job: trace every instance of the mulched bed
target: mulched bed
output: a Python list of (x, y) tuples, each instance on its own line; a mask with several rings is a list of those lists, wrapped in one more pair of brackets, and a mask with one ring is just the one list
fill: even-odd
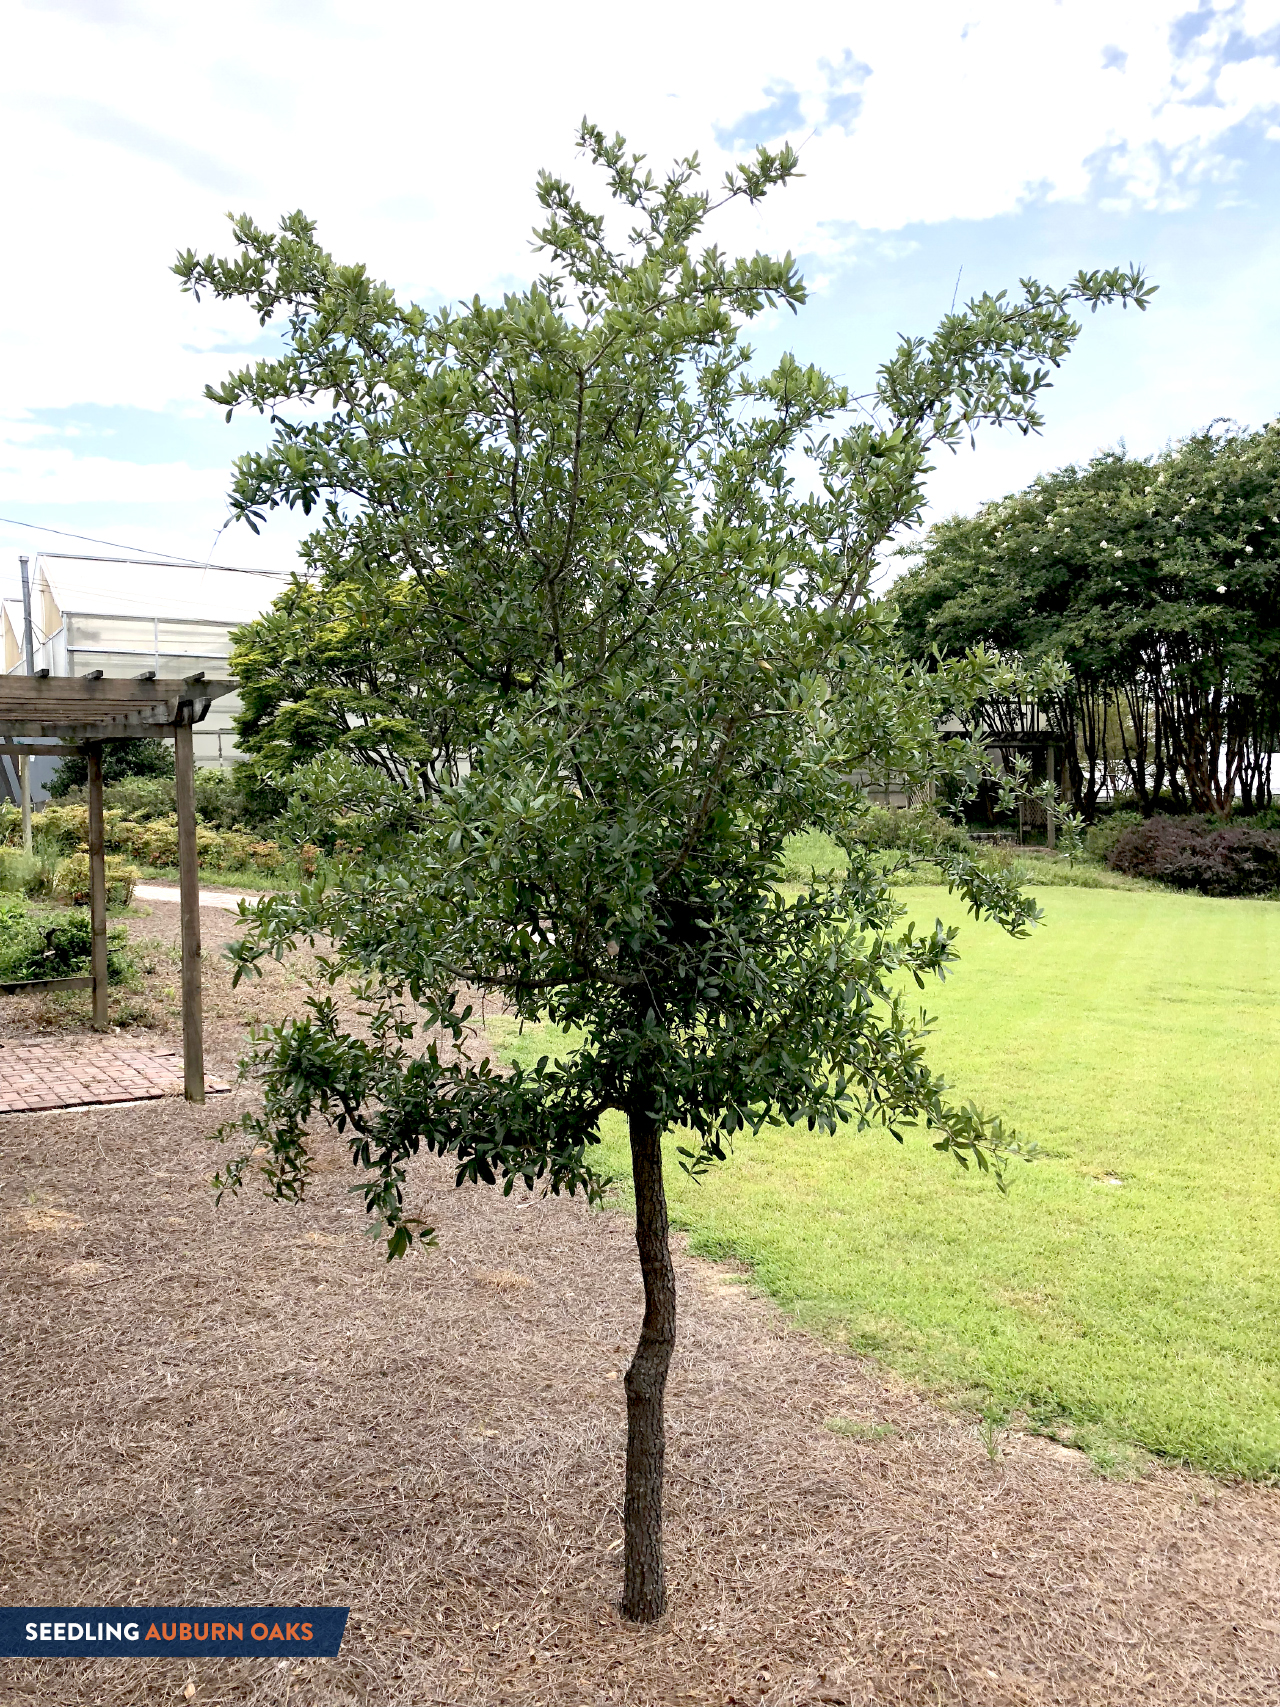
[[(414, 1170), (414, 1195), (440, 1232), (440, 1247), (388, 1267), (364, 1238), (348, 1165), (329, 1139), (313, 1197), (295, 1209), (250, 1196), (214, 1209), (208, 1182), (222, 1154), (205, 1135), (248, 1094), (240, 1089), (202, 1111), (179, 1103), (0, 1118), (3, 1358), (0, 1375), (0, 1600), (12, 1604), (351, 1604), (349, 1631), (337, 1661), (0, 1661), (3, 1702), (121, 1705), (182, 1699), (189, 1680), (197, 1703), (348, 1704), (963, 1703), (983, 1707), (1158, 1703), (1274, 1704), (1280, 1697), (1280, 1493), (1159, 1469), (1130, 1484), (1104, 1482), (1077, 1453), (1014, 1435), (993, 1463), (972, 1427), (864, 1362), (810, 1338), (729, 1271), (679, 1254), (681, 1334), (669, 1397), (668, 1559), (672, 1609), (656, 1628), (635, 1630), (618, 1619), (624, 1371), (642, 1314), (633, 1238), (625, 1217), (572, 1202), (452, 1188), (450, 1170), (426, 1161)], [(210, 1069), (228, 1075), (244, 1012), (275, 1013), (297, 1002), (292, 973), (235, 994), (211, 968)], [(0, 1028), (29, 1035), (52, 1021), (0, 1006)], [(177, 926), (159, 905), (135, 931), (171, 939)], [(890, 1431), (862, 1442), (831, 1430), (832, 1419)], [(203, 915), (207, 951), (237, 928)]]

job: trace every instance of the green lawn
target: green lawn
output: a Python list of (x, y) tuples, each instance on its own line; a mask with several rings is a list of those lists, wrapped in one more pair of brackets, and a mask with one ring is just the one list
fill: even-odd
[[(917, 888), (903, 893), (916, 922), (964, 918), (957, 972), (926, 999), (938, 1022), (932, 1053), (960, 1096), (997, 1110), (1043, 1148), (1040, 1161), (1014, 1166), (1008, 1198), (931, 1150), (927, 1137), (845, 1132), (832, 1139), (795, 1128), (739, 1140), (733, 1159), (699, 1188), (669, 1166), (673, 1214), (701, 1253), (744, 1260), (767, 1291), (802, 1320), (991, 1415), (1017, 1413), (1115, 1463), (1136, 1447), (1233, 1475), (1280, 1477), (1280, 905), (1056, 887), (1041, 894), (1046, 924), (1021, 943), (968, 919), (946, 891)], [(508, 1054), (537, 1057), (552, 1039), (502, 1026), (496, 1039)], [(627, 1169), (621, 1122), (611, 1116), (605, 1134), (605, 1165), (621, 1176)]]

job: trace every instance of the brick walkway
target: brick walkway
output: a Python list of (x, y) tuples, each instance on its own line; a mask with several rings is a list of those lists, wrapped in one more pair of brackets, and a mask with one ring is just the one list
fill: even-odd
[[(73, 1042), (5, 1043), (0, 1046), (0, 1114), (116, 1103), (183, 1095), (183, 1065), (181, 1055), (172, 1051), (151, 1051), (111, 1042), (81, 1038)], [(206, 1077), (207, 1094), (229, 1091), (226, 1083)]]

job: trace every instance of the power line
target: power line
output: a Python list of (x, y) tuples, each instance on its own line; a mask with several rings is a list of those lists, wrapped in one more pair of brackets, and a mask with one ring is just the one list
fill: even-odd
[(139, 547), (26, 522), (0, 516), (0, 523), (108, 546), (114, 549), (140, 553), (147, 557), (157, 559), (162, 563), (177, 564), (232, 573), (284, 577), (290, 572), (282, 571), (246, 569), (157, 552), (148, 548)]

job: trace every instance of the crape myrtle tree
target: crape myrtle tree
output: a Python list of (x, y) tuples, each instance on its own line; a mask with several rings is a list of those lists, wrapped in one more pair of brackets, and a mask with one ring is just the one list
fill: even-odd
[[(218, 1176), (231, 1189), (257, 1167), (276, 1196), (297, 1199), (309, 1179), (308, 1122), (320, 1116), (346, 1135), (391, 1257), (432, 1236), (406, 1199), (407, 1163), (422, 1149), (453, 1157), (462, 1182), (599, 1194), (605, 1185), (591, 1159), (606, 1110), (627, 1118), (646, 1308), (628, 1374), (623, 1612), (644, 1621), (662, 1613), (663, 1395), (676, 1329), (661, 1139), (678, 1130), (680, 1163), (696, 1175), (723, 1158), (735, 1132), (785, 1120), (830, 1133), (840, 1121), (931, 1127), (937, 1147), (988, 1169), (1012, 1146), (998, 1121), (954, 1101), (923, 1059), (924, 1024), (900, 993), (949, 965), (954, 931), (904, 929), (889, 885), (855, 840), (867, 777), (896, 773), (911, 787), (982, 760), (936, 733), (950, 711), (1017, 684), (1009, 666), (982, 650), (929, 672), (899, 659), (867, 588), (878, 549), (919, 511), (929, 456), (988, 422), (1038, 427), (1037, 396), (1079, 332), (1070, 305), (1148, 299), (1140, 274), (1116, 271), (971, 301), (927, 339), (904, 339), (858, 411), (843, 386), (789, 356), (757, 373), (740, 329), (767, 308), (806, 300), (792, 257), (729, 259), (700, 235), (717, 205), (758, 199), (796, 173), (795, 153), (760, 151), (711, 196), (692, 157), (657, 178), (616, 139), (584, 123), (579, 140), (612, 192), (611, 216), (591, 210), (560, 177), (539, 178), (545, 274), (526, 292), (430, 313), (323, 252), (301, 213), (271, 233), (240, 217), (234, 259), (180, 257), (183, 284), (285, 319), (284, 350), (208, 391), (221, 404), (270, 412), (271, 448), (238, 462), (231, 505), (253, 524), (281, 504), (320, 515), (294, 586), (238, 639), (245, 744), (265, 762), (310, 761), (357, 801), (368, 846), (333, 882), (260, 903), (237, 954), (237, 976), (298, 940), (319, 941), (330, 980), (354, 985), (365, 1020), (355, 1036), (323, 983), (303, 1016), (262, 1034), (247, 1065), (264, 1100), (242, 1123), (246, 1152)], [(569, 1033), (562, 1056), (507, 1073), (460, 1050), (477, 990)], [(849, 854), (849, 874), (785, 899), (776, 883), (785, 838), (817, 825)], [(1012, 886), (954, 858), (946, 874), (972, 907), (1021, 934), (1035, 910)]]
[(1068, 670), (1046, 705), (1063, 737), (1075, 798), (1088, 819), (1094, 816), (1114, 760), (1146, 815), (1153, 813), (1164, 788), (1177, 804), (1202, 812), (1229, 812), (1237, 798), (1247, 810), (1272, 802), (1271, 754), (1280, 742), (1280, 425), (1249, 432), (1216, 426), (1146, 459), (1115, 451), (1041, 477), (1025, 490), (986, 506), (973, 517), (952, 517), (931, 529), (917, 563), (892, 589), (905, 648), (918, 659), (987, 645), (1036, 661), (1059, 655)]

